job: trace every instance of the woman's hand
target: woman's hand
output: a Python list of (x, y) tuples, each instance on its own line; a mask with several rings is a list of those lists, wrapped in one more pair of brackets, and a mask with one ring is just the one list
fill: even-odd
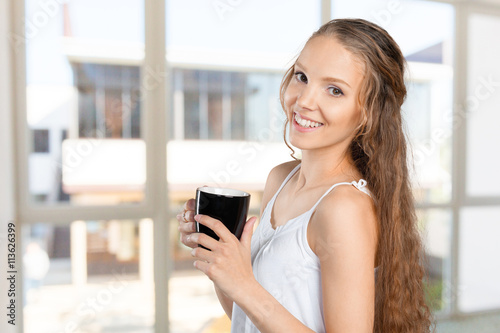
[(176, 217), (179, 222), (178, 230), (180, 231), (180, 239), (183, 244), (189, 247), (193, 248), (197, 247), (198, 244), (191, 241), (189, 236), (196, 231), (196, 227), (194, 218), (195, 214), (195, 199), (189, 199), (184, 205), (184, 209), (182, 213), (179, 213)]
[(193, 263), (196, 268), (206, 274), (223, 293), (228, 297), (233, 300), (237, 299), (239, 294), (252, 284), (256, 282), (252, 271), (250, 246), (256, 217), (251, 217), (246, 223), (240, 240), (237, 239), (226, 227), (222, 222), (205, 215), (196, 215), (195, 220), (213, 230), (220, 238), (218, 241), (211, 237), (201, 233), (194, 233), (189, 236), (189, 242), (202, 245), (211, 251), (205, 249), (200, 247), (195, 247), (191, 253), (197, 260)]

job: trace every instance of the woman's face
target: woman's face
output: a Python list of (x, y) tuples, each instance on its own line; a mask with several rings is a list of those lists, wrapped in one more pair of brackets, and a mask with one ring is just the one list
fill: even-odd
[(350, 144), (361, 119), (361, 109), (357, 103), (357, 99), (363, 76), (363, 65), (334, 38), (319, 36), (310, 40), (302, 51), (294, 66), (294, 74), (284, 94), (284, 102), (290, 126), (289, 138), (292, 145), (303, 150), (319, 149)]

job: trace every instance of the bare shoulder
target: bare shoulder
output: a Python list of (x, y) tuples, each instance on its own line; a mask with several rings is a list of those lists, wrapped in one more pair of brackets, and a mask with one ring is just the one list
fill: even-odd
[(308, 232), (308, 240), (312, 250), (320, 257), (322, 248), (321, 244), (326, 244), (338, 247), (336, 252), (341, 253), (345, 250), (350, 250), (359, 251), (365, 254), (369, 254), (374, 259), (377, 244), (378, 234), (378, 227), (374, 204), (371, 197), (353, 186), (342, 185), (334, 188), (320, 203), (311, 219)]
[(270, 171), (266, 181), (265, 188), (263, 194), (261, 205), (261, 210), (260, 215), (262, 215), (264, 209), (269, 201), (273, 196), (279, 188), (284, 180), (287, 176), (301, 161), (295, 160), (280, 164), (276, 166)]

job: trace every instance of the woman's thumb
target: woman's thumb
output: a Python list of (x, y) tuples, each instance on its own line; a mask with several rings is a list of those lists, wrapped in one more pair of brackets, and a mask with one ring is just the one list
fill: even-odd
[(255, 223), (257, 219), (258, 218), (254, 216), (247, 220), (246, 225), (245, 223), (244, 229), (240, 238), (240, 242), (246, 247), (250, 248), (251, 240), (253, 232), (253, 228)]

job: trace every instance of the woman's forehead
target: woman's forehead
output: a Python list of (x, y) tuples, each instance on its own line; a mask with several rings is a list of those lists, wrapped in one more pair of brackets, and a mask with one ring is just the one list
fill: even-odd
[(316, 75), (324, 77), (336, 77), (341, 78), (348, 83), (351, 82), (355, 85), (361, 82), (364, 75), (365, 64), (359, 57), (355, 55), (346, 48), (334, 37), (318, 36), (309, 40), (304, 47), (297, 60), (298, 63), (306, 67), (310, 75)]

